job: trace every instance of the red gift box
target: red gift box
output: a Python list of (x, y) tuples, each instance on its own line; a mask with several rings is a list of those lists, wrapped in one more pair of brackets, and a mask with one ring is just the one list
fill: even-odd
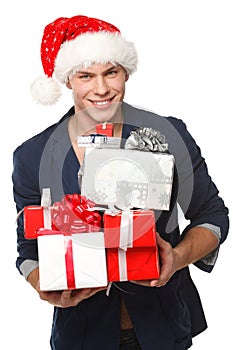
[(97, 232), (100, 230), (101, 222), (101, 217), (99, 213), (95, 211), (89, 211), (90, 208), (94, 207), (95, 203), (86, 199), (85, 197), (77, 194), (67, 195), (59, 202), (54, 203), (54, 205), (50, 207), (34, 206), (28, 206), (24, 208), (24, 234), (26, 239), (36, 239), (38, 235), (38, 231), (43, 228), (47, 229), (63, 231), (67, 233)]
[(104, 213), (104, 232), (107, 262), (108, 281), (111, 282), (115, 281), (138, 280), (154, 279), (159, 277), (159, 258), (156, 240), (155, 216), (153, 211), (132, 211), (126, 210), (114, 216)]
[(96, 127), (96, 133), (98, 134), (105, 135), (109, 137), (112, 137), (113, 135), (113, 124), (111, 123), (100, 123), (102, 124), (97, 124)]

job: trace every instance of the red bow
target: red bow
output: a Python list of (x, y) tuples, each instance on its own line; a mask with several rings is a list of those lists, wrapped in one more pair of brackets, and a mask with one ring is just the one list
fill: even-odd
[(53, 229), (65, 232), (68, 234), (74, 233), (91, 232), (96, 232), (100, 230), (101, 224), (101, 215), (96, 211), (90, 211), (90, 209), (94, 207), (95, 203), (78, 194), (69, 194), (64, 196), (60, 202), (55, 202), (53, 206), (51, 211), (52, 223), (52, 229)]

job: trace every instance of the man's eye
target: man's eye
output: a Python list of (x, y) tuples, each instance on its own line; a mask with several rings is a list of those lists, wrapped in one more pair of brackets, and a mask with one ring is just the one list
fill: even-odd
[(112, 75), (116, 75), (117, 73), (117, 71), (116, 70), (112, 70), (108, 72), (107, 75), (112, 76)]
[(89, 79), (92, 77), (90, 75), (86, 74), (79, 76), (81, 80), (82, 79), (85, 80), (85, 79)]

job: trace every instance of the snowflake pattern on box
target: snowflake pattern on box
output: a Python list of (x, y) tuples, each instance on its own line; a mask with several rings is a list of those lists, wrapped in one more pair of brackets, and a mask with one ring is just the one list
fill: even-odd
[(168, 207), (167, 206), (169, 205), (170, 201), (170, 194), (168, 193), (164, 193), (166, 192), (162, 193), (159, 195), (159, 201), (161, 205), (162, 206)]

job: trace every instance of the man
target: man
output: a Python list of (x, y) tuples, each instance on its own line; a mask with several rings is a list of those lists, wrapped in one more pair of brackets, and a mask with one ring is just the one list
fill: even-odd
[[(228, 211), (208, 173), (206, 165), (198, 147), (181, 120), (172, 117), (166, 118), (132, 107), (124, 102), (125, 84), (129, 77), (137, 68), (137, 55), (134, 45), (123, 38), (118, 28), (101, 20), (80, 16), (69, 18), (60, 18), (51, 23), (45, 28), (41, 46), (41, 57), (44, 70), (47, 77), (38, 79), (32, 86), (32, 95), (37, 102), (47, 105), (55, 103), (61, 94), (58, 82), (65, 84), (73, 93), (74, 105), (60, 121), (19, 146), (14, 153), (14, 170), (13, 174), (14, 196), (18, 211), (31, 204), (40, 204), (42, 188), (50, 187), (53, 202), (60, 200), (65, 193), (80, 193), (77, 174), (84, 157), (84, 148), (79, 146), (77, 140), (78, 136), (96, 133), (96, 126), (101, 123), (109, 122), (114, 124), (113, 135), (125, 140), (136, 127), (149, 127), (160, 131), (167, 139), (169, 150), (175, 157), (175, 171), (170, 210), (156, 213), (157, 240), (161, 264), (160, 278), (156, 280), (123, 282), (114, 284), (108, 297), (104, 288), (88, 288), (72, 291), (45, 292), (40, 290), (37, 245), (37, 241), (25, 241), (22, 215), (18, 222), (18, 253), (17, 266), (20, 272), (36, 290), (41, 298), (55, 306), (51, 342), (51, 348), (56, 350), (93, 349), (138, 349), (179, 350), (189, 348), (192, 344), (192, 337), (203, 331), (207, 327), (199, 296), (190, 276), (188, 265), (194, 263), (205, 271), (210, 272), (215, 264), (220, 244), (225, 240), (228, 230)], [(179, 231), (178, 216), (178, 203), (190, 223), (181, 235)]]

